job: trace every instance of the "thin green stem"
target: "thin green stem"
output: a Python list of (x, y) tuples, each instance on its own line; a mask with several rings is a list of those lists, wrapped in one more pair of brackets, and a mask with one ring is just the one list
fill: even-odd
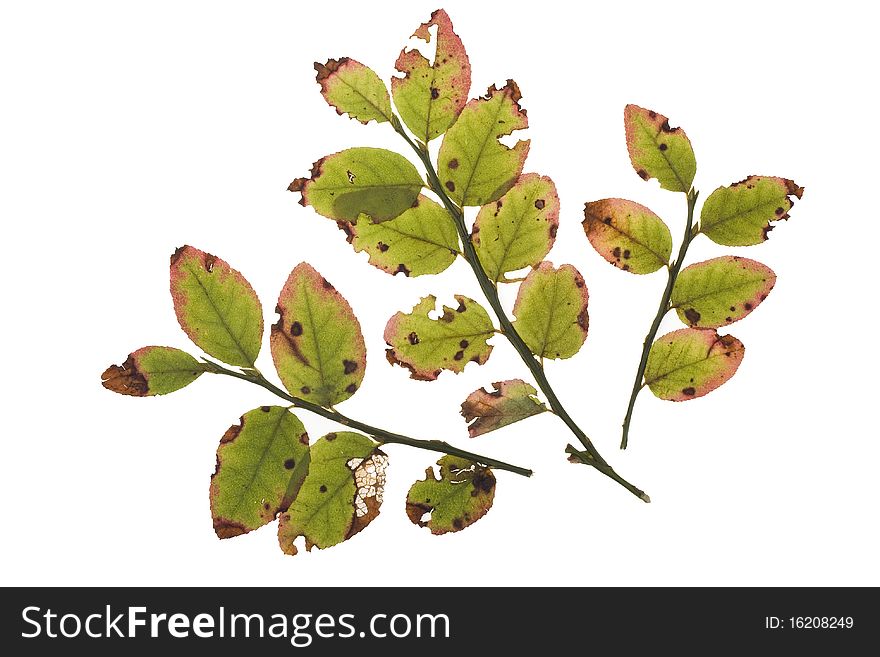
[(392, 127), (413, 149), (423, 164), (427, 175), (429, 188), (438, 196), (455, 224), (463, 245), (464, 257), (471, 267), (480, 287), (500, 325), (501, 331), (520, 356), (547, 399), (552, 411), (559, 416), (582, 445), (585, 450), (569, 452), (583, 463), (594, 467), (644, 501), (651, 501), (645, 493), (619, 476), (601, 456), (583, 430), (575, 423), (561, 403), (549, 382), (540, 363), (515, 329), (500, 301), (496, 286), (483, 269), (464, 220), (463, 210), (448, 196), (439, 179), (427, 149), (423, 144), (417, 144), (408, 136), (397, 117), (392, 117)]
[(209, 372), (229, 376), (258, 385), (290, 403), (292, 407), (303, 409), (336, 422), (344, 426), (361, 431), (371, 436), (381, 444), (401, 444), (420, 449), (456, 456), (491, 467), (528, 477), (534, 474), (532, 470), (457, 448), (443, 441), (437, 440), (422, 440), (387, 431), (350, 418), (334, 410), (323, 407), (303, 399), (293, 396), (264, 378), (261, 374), (253, 372), (242, 372), (228, 369), (217, 363), (205, 359)]
[(694, 210), (699, 193), (692, 188), (687, 194), (687, 220), (684, 234), (676, 260), (668, 268), (668, 276), (667, 283), (654, 319), (644, 341), (642, 352), (623, 424), (622, 438), (620, 448), (625, 450), (628, 445), (628, 436), (636, 399), (644, 386), (643, 379), (650, 350), (663, 319), (670, 309), (670, 300), (674, 286), (691, 242), (698, 233), (693, 228)]

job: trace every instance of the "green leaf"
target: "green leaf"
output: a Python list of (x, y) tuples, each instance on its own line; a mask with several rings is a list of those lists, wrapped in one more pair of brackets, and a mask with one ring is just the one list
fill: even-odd
[(475, 220), (472, 239), (482, 265), (490, 279), (496, 282), (506, 282), (505, 274), (526, 267), (536, 267), (549, 252), (555, 240), (559, 222), (559, 201), (555, 186), (550, 178), (542, 177), (537, 174), (524, 174), (503, 197), (494, 203), (481, 208)]
[(456, 120), (466, 103), (471, 83), (471, 67), (462, 42), (453, 30), (452, 24), (447, 14), (442, 8), (433, 12), (429, 21), (420, 26), (412, 36), (431, 43), (430, 27), (437, 26), (437, 41), (434, 61), (430, 62), (417, 50), (402, 50), (395, 64), (396, 69), (405, 77), (393, 77), (391, 83), (394, 102), (404, 122), (413, 134), (425, 143), (444, 133)]
[[(483, 517), (490, 509), (494, 500), (496, 478), (490, 469), (470, 461), (447, 455), (436, 462), (440, 467), (440, 476), (438, 480), (432, 468), (426, 469), (426, 478), (413, 484), (407, 495), (406, 512), (411, 521), (421, 527), (428, 527), (432, 534), (439, 535), (464, 529)], [(426, 514), (431, 514), (427, 520), (422, 520)]]
[(300, 203), (304, 206), (311, 205), (319, 214), (338, 221), (355, 222), (362, 213), (371, 216), (374, 221), (384, 221), (395, 218), (414, 204), (424, 183), (414, 165), (402, 155), (384, 149), (363, 147), (349, 149), (326, 157), (314, 163), (310, 179), (298, 178), (291, 183), (288, 190), (301, 193)]
[(379, 223), (373, 223), (368, 215), (361, 215), (355, 223), (340, 222), (340, 228), (346, 232), (348, 240), (357, 252), (367, 251), (371, 264), (393, 275), (399, 273), (409, 276), (440, 273), (453, 263), (460, 250), (460, 244), (455, 224), (444, 207), (420, 194), (415, 206), (405, 211), (395, 219)]
[(328, 433), (312, 446), (309, 471), (296, 497), (287, 511), (281, 515), (278, 532), (279, 544), (285, 553), (295, 555), (297, 550), (293, 543), (300, 536), (304, 536), (307, 551), (316, 546), (321, 549), (341, 543), (365, 528), (379, 513), (383, 495), (388, 458), (369, 437), (353, 432)]
[(745, 246), (758, 244), (768, 239), (769, 232), (775, 228), (770, 223), (790, 217), (788, 213), (794, 202), (794, 197), (801, 199), (804, 189), (791, 180), (777, 177), (750, 176), (744, 180), (727, 187), (719, 187), (705, 201), (701, 212), (700, 231), (716, 243), (727, 246)]
[(438, 156), (438, 168), (439, 178), (447, 194), (461, 206), (481, 206), (496, 200), (511, 188), (520, 176), (529, 148), (530, 140), (518, 141), (512, 149), (502, 144), (498, 138), (528, 127), (527, 115), (519, 104), (521, 94), (515, 82), (509, 79), (503, 88), (490, 87), (486, 96), (469, 102), (454, 125), (449, 129), (443, 140)]
[(304, 427), (299, 419), (285, 408), (277, 406), (264, 406), (248, 412), (240, 418), (240, 424), (231, 426), (222, 437), (217, 452), (217, 465), (210, 484), (210, 504), (215, 532), (220, 539), (228, 538), (246, 533), (273, 521), (278, 513), (285, 510), (295, 496), (309, 469), (309, 440)]
[(379, 123), (390, 121), (392, 116), (391, 102), (386, 86), (374, 71), (357, 61), (343, 56), (338, 60), (330, 59), (324, 64), (315, 61), (314, 67), (317, 72), (316, 81), (321, 85), (321, 92), (325, 99), (340, 115), (347, 114), (352, 118), (366, 124), (373, 120)]
[(662, 188), (672, 191), (686, 192), (690, 190), (696, 171), (696, 161), (691, 144), (682, 128), (670, 128), (668, 118), (656, 112), (630, 104), (625, 107), (624, 115), (627, 146), (632, 164), (639, 176), (645, 180), (657, 178)]
[(714, 329), (678, 329), (661, 337), (651, 347), (645, 372), (645, 383), (658, 398), (674, 401), (683, 401), (703, 396), (720, 386), (733, 376), (744, 357), (744, 347), (740, 341), (731, 335), (720, 336)]
[(585, 219), (582, 224), (588, 239), (596, 251), (614, 266), (636, 274), (648, 274), (668, 265), (672, 250), (672, 237), (669, 229), (662, 219), (645, 206), (623, 199), (611, 198), (585, 203)]
[(681, 271), (673, 289), (670, 301), (682, 322), (696, 328), (717, 328), (739, 320), (753, 311), (767, 296), (775, 284), (776, 275), (770, 268), (756, 261), (736, 256), (723, 256), (690, 265)]
[(291, 394), (325, 407), (340, 403), (355, 393), (363, 380), (366, 362), (365, 346), (359, 323), (348, 303), (329, 282), (307, 263), (300, 263), (291, 273), (280, 295), (276, 309), (280, 319), (271, 329), (270, 346), (276, 369), (283, 384)]
[(543, 262), (529, 274), (521, 285), (514, 306), (514, 328), (534, 354), (542, 358), (568, 358), (576, 354), (586, 339), (589, 321), (588, 314), (588, 292), (582, 276), (573, 265), (563, 264), (556, 270), (550, 262)]
[(258, 297), (246, 279), (223, 260), (190, 246), (182, 246), (172, 254), (170, 270), (171, 290), (175, 311), (180, 325), (193, 342), (208, 354), (230, 365), (253, 368), (260, 351), (263, 329), (262, 309)]
[(456, 310), (444, 305), (442, 316), (437, 320), (429, 318), (429, 313), (435, 309), (436, 297), (431, 295), (425, 297), (407, 314), (399, 312), (390, 319), (385, 329), (384, 338), (390, 348), (385, 351), (389, 362), (409, 368), (411, 378), (419, 380), (435, 380), (444, 369), (460, 373), (470, 360), (483, 365), (493, 349), (487, 342), (495, 331), (492, 321), (485, 309), (472, 299), (459, 295), (454, 296), (459, 305)]
[(495, 430), (548, 410), (542, 402), (534, 396), (538, 393), (534, 387), (519, 379), (515, 379), (493, 383), (494, 390), (490, 392), (483, 387), (471, 393), (461, 406), (461, 412), (466, 422), (471, 423), (468, 428), (469, 436), (472, 438)]
[(167, 394), (183, 388), (197, 379), (205, 370), (204, 365), (185, 352), (171, 347), (148, 346), (131, 353), (122, 365), (111, 365), (102, 374), (102, 384), (106, 389), (122, 394), (137, 396), (147, 396)]

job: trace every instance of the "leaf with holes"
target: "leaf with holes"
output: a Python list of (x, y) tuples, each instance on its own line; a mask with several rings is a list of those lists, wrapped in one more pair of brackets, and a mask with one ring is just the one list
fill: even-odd
[(316, 546), (321, 549), (343, 542), (363, 529), (378, 516), (382, 500), (388, 459), (373, 440), (361, 434), (350, 432), (328, 433), (312, 446), (308, 473), (289, 509), (281, 515), (278, 531), (279, 544), (285, 553), (294, 555), (298, 552), (293, 542), (300, 536), (304, 536), (307, 551)]
[(701, 211), (700, 230), (715, 243), (728, 246), (746, 246), (758, 244), (768, 239), (769, 232), (774, 228), (772, 222), (787, 219), (795, 198), (801, 199), (804, 189), (791, 180), (776, 177), (751, 176), (728, 187), (718, 187), (705, 201)]
[(276, 369), (283, 384), (291, 394), (325, 407), (337, 404), (349, 398), (360, 386), (365, 372), (366, 356), (365, 346), (359, 323), (348, 303), (329, 282), (307, 263), (300, 263), (291, 273), (280, 295), (276, 309), (280, 319), (271, 327), (270, 346)]
[(385, 351), (389, 362), (409, 368), (411, 378), (419, 380), (435, 380), (444, 369), (459, 374), (470, 360), (483, 365), (493, 349), (486, 341), (496, 332), (492, 321), (485, 309), (472, 299), (459, 295), (454, 296), (458, 304), (456, 310), (443, 305), (443, 314), (437, 319), (431, 319), (428, 314), (435, 310), (436, 296), (430, 295), (425, 297), (408, 313), (399, 312), (390, 319), (385, 328), (384, 339), (390, 348)]
[(534, 396), (538, 393), (534, 387), (519, 379), (495, 382), (492, 393), (483, 388), (472, 392), (461, 406), (461, 414), (469, 424), (468, 431), (471, 438), (496, 430), (548, 410), (546, 406)]
[(168, 394), (184, 387), (196, 380), (205, 371), (205, 366), (187, 353), (172, 347), (148, 346), (131, 353), (122, 365), (111, 365), (102, 374), (102, 384), (106, 389), (122, 394), (134, 396), (148, 396)]
[(347, 114), (352, 118), (366, 124), (373, 120), (379, 123), (390, 121), (392, 116), (391, 102), (386, 86), (374, 71), (357, 61), (344, 57), (337, 60), (331, 59), (324, 64), (316, 62), (314, 67), (317, 72), (316, 81), (321, 85), (321, 92), (328, 104), (335, 108), (338, 114)]
[(668, 118), (656, 112), (631, 104), (626, 106), (624, 114), (626, 140), (631, 162), (638, 175), (645, 180), (657, 178), (662, 188), (672, 191), (688, 192), (693, 182), (696, 171), (696, 161), (691, 144), (685, 133), (680, 127), (671, 129)]
[(384, 149), (363, 147), (348, 149), (321, 159), (313, 165), (310, 178), (298, 178), (291, 183), (288, 190), (301, 193), (300, 203), (304, 206), (309, 205), (319, 214), (335, 220), (353, 222), (357, 220), (360, 214), (367, 214), (375, 221), (385, 221), (397, 217), (414, 204), (424, 183), (414, 165), (402, 155)]
[(544, 262), (529, 274), (521, 285), (514, 306), (514, 327), (532, 352), (542, 358), (569, 358), (577, 353), (586, 339), (588, 330), (588, 291), (583, 278), (576, 268), (568, 264), (561, 265), (557, 270), (550, 262)]
[(636, 274), (648, 274), (668, 265), (672, 250), (672, 237), (669, 229), (662, 219), (645, 206), (623, 199), (612, 198), (585, 203), (583, 228), (591, 244), (598, 253), (614, 266)]
[(495, 476), (489, 468), (458, 457), (446, 455), (436, 462), (440, 467), (440, 479), (436, 478), (433, 468), (426, 469), (426, 478), (413, 484), (408, 493), (406, 503), (406, 512), (411, 521), (421, 527), (428, 527), (432, 534), (438, 535), (462, 530), (479, 520), (490, 510), (494, 498), (496, 482)]
[(670, 298), (671, 307), (675, 309), (681, 321), (694, 328), (717, 328), (739, 320), (753, 311), (767, 296), (775, 284), (776, 276), (770, 268), (756, 261), (736, 256), (723, 256), (690, 265), (682, 270), (677, 279)]
[(536, 267), (553, 247), (559, 223), (559, 201), (555, 186), (549, 178), (533, 174), (524, 174), (504, 196), (494, 203), (481, 207), (474, 224), (472, 240), (483, 268), (491, 280), (497, 282), (506, 282), (505, 274), (526, 267)]
[(171, 290), (175, 311), (180, 325), (194, 343), (208, 354), (228, 364), (243, 367), (253, 367), (260, 351), (263, 329), (262, 309), (256, 294), (246, 279), (223, 260), (190, 246), (182, 246), (172, 254), (170, 268)]
[(484, 97), (470, 101), (465, 107), (456, 123), (446, 132), (438, 156), (438, 175), (446, 193), (461, 206), (481, 206), (498, 199), (512, 187), (520, 176), (529, 148), (529, 140), (519, 141), (510, 149), (500, 142), (499, 138), (528, 127), (527, 115), (519, 104), (521, 94), (515, 82), (509, 79), (502, 89), (491, 86)]
[(658, 398), (674, 401), (683, 401), (703, 396), (719, 387), (734, 375), (744, 356), (744, 345), (732, 335), (720, 336), (714, 329), (678, 329), (661, 337), (651, 346), (644, 377), (645, 383)]
[(229, 538), (249, 532), (274, 520), (277, 513), (284, 511), (295, 497), (309, 469), (309, 442), (303, 423), (292, 413), (281, 406), (264, 406), (248, 412), (240, 418), (240, 423), (229, 428), (222, 437), (217, 452), (217, 465), (210, 484), (210, 503), (215, 532), (220, 539)]
[(460, 251), (460, 244), (455, 224), (445, 209), (434, 201), (424, 196), (419, 196), (417, 204), (392, 220), (379, 223), (373, 223), (368, 215), (361, 215), (355, 223), (340, 222), (340, 228), (346, 232), (349, 241), (357, 252), (366, 251), (371, 264), (391, 274), (403, 273), (406, 277), (440, 273), (452, 264)]
[(419, 140), (426, 143), (444, 133), (456, 120), (466, 103), (471, 83), (471, 68), (465, 49), (459, 37), (455, 33), (449, 17), (442, 8), (433, 12), (429, 21), (419, 26), (412, 36), (431, 43), (430, 27), (437, 27), (436, 50), (433, 63), (417, 50), (402, 50), (395, 64), (397, 70), (404, 77), (393, 77), (391, 83), (394, 102), (405, 124)]

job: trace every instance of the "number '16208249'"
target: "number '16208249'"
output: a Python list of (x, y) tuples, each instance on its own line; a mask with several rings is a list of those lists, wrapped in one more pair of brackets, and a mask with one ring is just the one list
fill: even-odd
[(765, 629), (852, 629), (854, 625), (854, 619), (848, 616), (832, 617), (820, 616), (793, 616), (786, 619), (774, 616), (765, 616)]

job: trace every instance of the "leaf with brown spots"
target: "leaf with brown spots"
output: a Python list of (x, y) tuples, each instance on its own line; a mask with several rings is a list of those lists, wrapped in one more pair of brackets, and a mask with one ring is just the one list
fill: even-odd
[(419, 140), (426, 143), (444, 133), (456, 120), (466, 103), (471, 83), (471, 68), (465, 49), (459, 37), (455, 33), (448, 15), (442, 8), (433, 12), (429, 21), (419, 26), (412, 36), (430, 43), (432, 37), (429, 28), (436, 27), (436, 52), (432, 63), (418, 49), (402, 50), (395, 64), (396, 68), (404, 77), (392, 77), (391, 84), (394, 102), (405, 124)]
[(795, 198), (801, 199), (804, 189), (791, 180), (777, 177), (751, 176), (728, 187), (720, 187), (707, 197), (702, 208), (700, 222), (700, 231), (716, 243), (728, 246), (746, 246), (758, 244), (768, 239), (769, 232), (775, 227), (771, 223), (781, 220), (787, 220)]
[(219, 538), (227, 538), (249, 532), (274, 520), (277, 513), (284, 511), (295, 497), (309, 469), (309, 451), (308, 438), (304, 426), (296, 416), (285, 408), (277, 406), (266, 406), (249, 411), (241, 417), (240, 424), (231, 426), (222, 437), (217, 452), (217, 465), (210, 484), (210, 503), (215, 532)]
[(720, 336), (714, 329), (678, 329), (661, 337), (651, 347), (644, 376), (645, 383), (658, 398), (674, 401), (683, 401), (703, 396), (719, 387), (734, 375), (744, 356), (744, 345), (731, 335)]
[(548, 410), (546, 406), (536, 397), (537, 391), (534, 387), (519, 379), (495, 382), (492, 393), (483, 388), (472, 392), (461, 406), (461, 414), (469, 424), (468, 431), (471, 438), (496, 430)]
[(464, 529), (483, 517), (491, 508), (494, 498), (496, 482), (495, 476), (489, 468), (458, 457), (445, 455), (436, 463), (441, 467), (439, 480), (432, 467), (426, 470), (426, 478), (413, 484), (407, 495), (406, 512), (411, 521), (421, 527), (428, 527), (432, 534), (439, 535)]
[(646, 207), (635, 202), (617, 198), (612, 198), (585, 203), (585, 218), (582, 224), (587, 237), (595, 250), (614, 266), (636, 274), (648, 274), (668, 265), (672, 250), (672, 237), (669, 229), (662, 219)]
[(278, 531), (278, 538), (281, 548), (286, 554), (295, 555), (298, 551), (293, 541), (303, 535), (307, 551), (316, 545), (320, 550), (343, 542), (363, 529), (378, 516), (383, 495), (388, 458), (371, 438), (352, 432), (328, 433), (311, 447), (311, 459), (308, 472), (296, 497), (286, 512), (281, 514)]
[(723, 256), (690, 265), (682, 270), (678, 276), (671, 295), (670, 303), (685, 324), (698, 328), (718, 328), (739, 320), (753, 311), (769, 294), (776, 282), (776, 275), (770, 268), (756, 261), (736, 256)]
[(467, 104), (456, 122), (445, 135), (438, 156), (438, 176), (446, 194), (461, 206), (481, 206), (497, 200), (511, 188), (520, 176), (531, 143), (527, 140), (520, 140), (511, 149), (498, 140), (514, 131), (529, 127), (526, 112), (519, 105), (521, 95), (518, 87), (512, 79), (502, 88), (490, 87), (485, 96), (471, 101)]
[(122, 365), (111, 365), (102, 374), (102, 384), (106, 389), (122, 394), (134, 396), (149, 396), (167, 394), (183, 388), (197, 379), (205, 371), (205, 366), (187, 353), (172, 347), (148, 346), (131, 353)]
[(270, 345), (276, 369), (284, 385), (291, 394), (325, 407), (337, 404), (347, 399), (357, 391), (364, 377), (366, 361), (365, 345), (360, 325), (349, 304), (329, 282), (307, 263), (300, 263), (291, 273), (280, 295), (276, 309), (280, 320), (271, 328)]
[(559, 223), (559, 200), (554, 183), (550, 178), (531, 173), (524, 174), (510, 190), (496, 202), (484, 206), (480, 209), (474, 224), (472, 241), (484, 270), (493, 282), (507, 282), (504, 274), (527, 267), (536, 267), (549, 252), (554, 243)]
[(663, 189), (680, 192), (688, 192), (693, 182), (696, 171), (696, 161), (690, 141), (681, 127), (671, 128), (667, 117), (653, 111), (630, 104), (625, 107), (624, 117), (627, 147), (633, 167), (642, 179), (657, 178)]
[(550, 262), (544, 262), (529, 274), (521, 285), (514, 306), (515, 319), (513, 326), (534, 354), (542, 358), (558, 359), (570, 358), (578, 352), (586, 339), (588, 330), (588, 291), (583, 278), (576, 268), (568, 264), (561, 265), (557, 270)]
[(374, 71), (357, 61), (344, 57), (337, 60), (331, 59), (324, 64), (315, 61), (314, 67), (317, 72), (316, 81), (320, 84), (323, 97), (340, 115), (347, 114), (352, 118), (366, 124), (373, 120), (379, 123), (390, 121), (392, 116), (391, 102), (386, 86)]
[(456, 309), (444, 306), (442, 316), (437, 319), (431, 319), (428, 314), (435, 310), (436, 296), (430, 295), (425, 297), (408, 313), (399, 312), (390, 319), (385, 329), (384, 338), (389, 347), (385, 352), (389, 362), (409, 368), (411, 378), (422, 380), (435, 380), (442, 370), (449, 370), (456, 373), (463, 371), (468, 362), (485, 363), (493, 348), (487, 341), (495, 332), (492, 321), (485, 309), (472, 299), (459, 295), (454, 296), (459, 305)]

